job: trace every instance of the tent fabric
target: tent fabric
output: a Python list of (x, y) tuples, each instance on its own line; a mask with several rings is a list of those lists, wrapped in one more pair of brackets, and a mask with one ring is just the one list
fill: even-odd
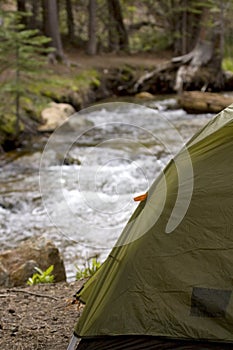
[[(93, 338), (103, 336), (149, 336), (181, 339), (201, 339), (210, 341), (233, 342), (233, 300), (232, 296), (233, 282), (233, 105), (231, 105), (209, 122), (201, 131), (197, 133), (167, 166), (151, 186), (146, 200), (140, 203), (122, 233), (116, 245), (99, 271), (86, 284), (77, 297), (86, 304), (84, 311), (75, 328), (75, 334), (82, 338)], [(179, 224), (171, 231), (166, 231), (170, 218)], [(185, 201), (190, 189), (193, 185), (192, 197), (189, 206)], [(179, 213), (183, 211), (182, 202), (187, 206), (183, 219), (179, 222)], [(182, 195), (180, 205), (177, 199), (182, 190)], [(177, 211), (173, 210), (179, 204), (181, 208)], [(192, 167), (190, 171), (190, 159)]]
[(98, 339), (82, 339), (76, 350), (136, 350), (172, 350), (197, 350), (233, 350), (233, 344), (208, 342), (198, 341), (163, 339), (154, 337), (144, 336), (119, 336), (117, 337), (106, 337)]

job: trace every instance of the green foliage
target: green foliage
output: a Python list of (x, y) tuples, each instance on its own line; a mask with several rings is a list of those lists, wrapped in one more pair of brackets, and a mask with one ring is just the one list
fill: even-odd
[(171, 41), (172, 38), (164, 34), (163, 32), (155, 31), (153, 27), (152, 26), (148, 26), (143, 28), (135, 33), (131, 35), (129, 42), (130, 42), (130, 50), (133, 52), (145, 52), (158, 51), (165, 50), (170, 47), (172, 40)]
[(47, 270), (43, 271), (40, 268), (36, 267), (35, 266), (35, 271), (36, 269), (37, 273), (34, 273), (32, 277), (28, 279), (27, 284), (30, 285), (34, 285), (42, 283), (53, 283), (54, 281), (54, 275), (50, 274), (53, 272), (54, 267), (52, 264)]
[(90, 86), (97, 87), (100, 85), (99, 74), (95, 69), (87, 69), (89, 70), (85, 70), (77, 74), (75, 77), (76, 89), (78, 85), (78, 90), (80, 90), (88, 88)]
[(96, 259), (98, 258), (92, 258), (92, 259), (87, 261), (87, 262), (82, 269), (77, 266), (76, 267), (77, 270), (76, 275), (76, 280), (79, 280), (83, 278), (87, 278), (92, 276), (97, 271), (98, 271), (101, 266), (101, 263)]
[[(4, 114), (4, 116), (0, 118), (0, 129), (4, 134), (9, 135), (13, 135), (15, 131), (16, 118), (14, 114), (14, 113), (13, 109), (11, 114), (10, 112)], [(23, 131), (23, 127), (21, 124), (20, 127)]]
[[(2, 101), (11, 99), (15, 108), (14, 114), (16, 118), (14, 134), (16, 134), (20, 131), (19, 124), (21, 109), (21, 97), (27, 95), (28, 89), (28, 84), (32, 82), (39, 73), (44, 65), (46, 57), (41, 55), (52, 51), (44, 46), (51, 40), (43, 36), (39, 35), (38, 30), (26, 30), (20, 22), (23, 14), (13, 11), (0, 11), (0, 16), (2, 20), (0, 35), (0, 84), (1, 93), (0, 95)], [(0, 115), (4, 116), (6, 112), (6, 108), (9, 104), (1, 104)], [(12, 109), (10, 111), (12, 114)]]
[(223, 61), (222, 66), (224, 70), (233, 72), (233, 57), (227, 57), (223, 59)]

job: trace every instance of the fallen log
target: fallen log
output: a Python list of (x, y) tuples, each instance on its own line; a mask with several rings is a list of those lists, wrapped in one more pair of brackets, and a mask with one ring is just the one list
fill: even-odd
[(228, 96), (218, 93), (203, 92), (197, 91), (186, 91), (178, 95), (178, 102), (181, 108), (185, 110), (190, 113), (217, 113), (228, 106), (233, 103), (233, 96), (228, 95)]

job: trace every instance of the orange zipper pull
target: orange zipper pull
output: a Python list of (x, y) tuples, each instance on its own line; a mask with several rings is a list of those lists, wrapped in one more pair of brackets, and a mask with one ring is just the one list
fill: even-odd
[(148, 193), (147, 191), (146, 193), (138, 196), (134, 197), (134, 201), (143, 201), (147, 199)]

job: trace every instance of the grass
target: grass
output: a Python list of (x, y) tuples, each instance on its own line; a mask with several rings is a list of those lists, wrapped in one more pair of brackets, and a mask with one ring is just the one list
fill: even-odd
[(79, 279), (86, 278), (90, 277), (95, 274), (94, 273), (98, 271), (101, 266), (101, 263), (96, 259), (98, 258), (92, 258), (92, 259), (87, 261), (83, 268), (78, 268), (80, 267), (76, 266), (77, 271), (76, 274), (76, 280), (81, 280)]
[(222, 66), (224, 70), (233, 72), (233, 56), (228, 56), (227, 58), (226, 56), (223, 60)]

